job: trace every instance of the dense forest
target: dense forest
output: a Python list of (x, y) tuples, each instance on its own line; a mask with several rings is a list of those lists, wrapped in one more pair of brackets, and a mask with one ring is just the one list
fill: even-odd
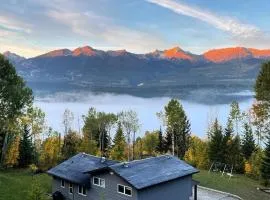
[(270, 68), (270, 62), (263, 64), (254, 87), (256, 100), (247, 113), (240, 109), (237, 101), (232, 102), (230, 112), (226, 126), (222, 126), (217, 118), (210, 123), (204, 138), (200, 138), (192, 134), (190, 127), (190, 122), (180, 101), (172, 98), (165, 107), (153, 117), (158, 117), (163, 125), (155, 131), (148, 131), (141, 137), (137, 136), (140, 124), (136, 111), (126, 110), (119, 113), (106, 113), (90, 107), (87, 115), (83, 116), (84, 124), (82, 129), (78, 131), (71, 129), (74, 118), (73, 113), (67, 109), (63, 114), (63, 121), (64, 131), (59, 133), (46, 126), (45, 119), (45, 114), (40, 108), (34, 107), (33, 102), (34, 97), (31, 90), (20, 76), (18, 76), (15, 69), (10, 62), (0, 55), (0, 154), (2, 171), (11, 168), (30, 168), (37, 172), (43, 172), (79, 152), (83, 152), (121, 161), (130, 161), (163, 154), (170, 153), (200, 169), (212, 169), (219, 168), (218, 165), (228, 165), (232, 173), (242, 173), (259, 180), (265, 185), (269, 185), (270, 175)]

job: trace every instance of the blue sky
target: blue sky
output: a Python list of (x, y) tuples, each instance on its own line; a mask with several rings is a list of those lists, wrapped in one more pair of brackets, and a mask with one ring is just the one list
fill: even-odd
[(269, 0), (146, 0), (33, 0), (6, 0), (1, 2), (0, 13), (0, 52), (11, 51), (27, 57), (35, 56), (53, 49), (64, 48), (74, 49), (79, 46), (88, 45), (100, 49), (125, 49), (132, 52), (143, 53), (160, 49), (167, 49), (177, 45), (185, 50), (200, 54), (208, 49), (235, 46), (241, 46), (259, 48), (270, 48), (270, 28), (269, 24), (270, 18), (269, 12), (270, 8)]

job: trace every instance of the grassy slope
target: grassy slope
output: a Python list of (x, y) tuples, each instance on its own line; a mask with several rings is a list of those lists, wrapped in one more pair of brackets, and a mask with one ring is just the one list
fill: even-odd
[(235, 175), (229, 180), (228, 176), (221, 177), (221, 173), (208, 173), (208, 171), (201, 170), (201, 172), (200, 173), (195, 175), (194, 178), (195, 180), (200, 181), (200, 185), (203, 186), (231, 193), (237, 195), (246, 200), (268, 200), (270, 199), (270, 195), (267, 194), (261, 191), (259, 191), (255, 188), (260, 187), (259, 182), (249, 178), (243, 175)]
[[(9, 170), (7, 171), (0, 171), (0, 200), (19, 200), (26, 199), (29, 189), (30, 191), (32, 181), (32, 177), (28, 170)], [(48, 175), (44, 174), (40, 174), (42, 175), (37, 175), (39, 181), (43, 188), (45, 192), (50, 192), (51, 188), (51, 179)]]

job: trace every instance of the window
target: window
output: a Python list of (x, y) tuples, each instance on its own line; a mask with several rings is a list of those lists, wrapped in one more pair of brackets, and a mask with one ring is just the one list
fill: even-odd
[(94, 177), (93, 179), (93, 183), (94, 185), (98, 185), (99, 187), (99, 178)]
[(105, 179), (100, 178), (96, 177), (93, 177), (93, 184), (100, 187), (105, 188)]
[(125, 194), (129, 196), (132, 196), (132, 189), (128, 187), (125, 187)]
[(100, 179), (100, 186), (104, 188), (105, 188), (105, 180), (104, 179)]
[(73, 184), (71, 183), (69, 183), (69, 193), (72, 194), (73, 194)]
[(120, 193), (128, 196), (132, 196), (132, 188), (130, 188), (130, 187), (118, 184), (118, 193)]
[(86, 188), (82, 186), (79, 185), (78, 188), (78, 193), (81, 195), (86, 196)]
[(63, 180), (61, 180), (61, 187), (64, 188), (65, 188), (65, 181)]

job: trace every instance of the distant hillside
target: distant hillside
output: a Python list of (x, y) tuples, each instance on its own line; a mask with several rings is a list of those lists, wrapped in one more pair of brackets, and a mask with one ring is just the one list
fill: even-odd
[(192, 98), (193, 92), (198, 90), (202, 91), (207, 90), (216, 91), (220, 93), (233, 93), (251, 89), (262, 62), (270, 58), (270, 50), (262, 50), (239, 47), (219, 49), (211, 50), (201, 55), (197, 55), (186, 51), (178, 47), (162, 51), (158, 50), (145, 54), (133, 54), (125, 50), (111, 51), (104, 51), (85, 46), (73, 50), (65, 49), (55, 50), (33, 58), (26, 59), (10, 52), (3, 54), (13, 62), (21, 75), (27, 80), (29, 84), (36, 91), (48, 92), (81, 90), (103, 92), (127, 93), (142, 96), (188, 96)]

